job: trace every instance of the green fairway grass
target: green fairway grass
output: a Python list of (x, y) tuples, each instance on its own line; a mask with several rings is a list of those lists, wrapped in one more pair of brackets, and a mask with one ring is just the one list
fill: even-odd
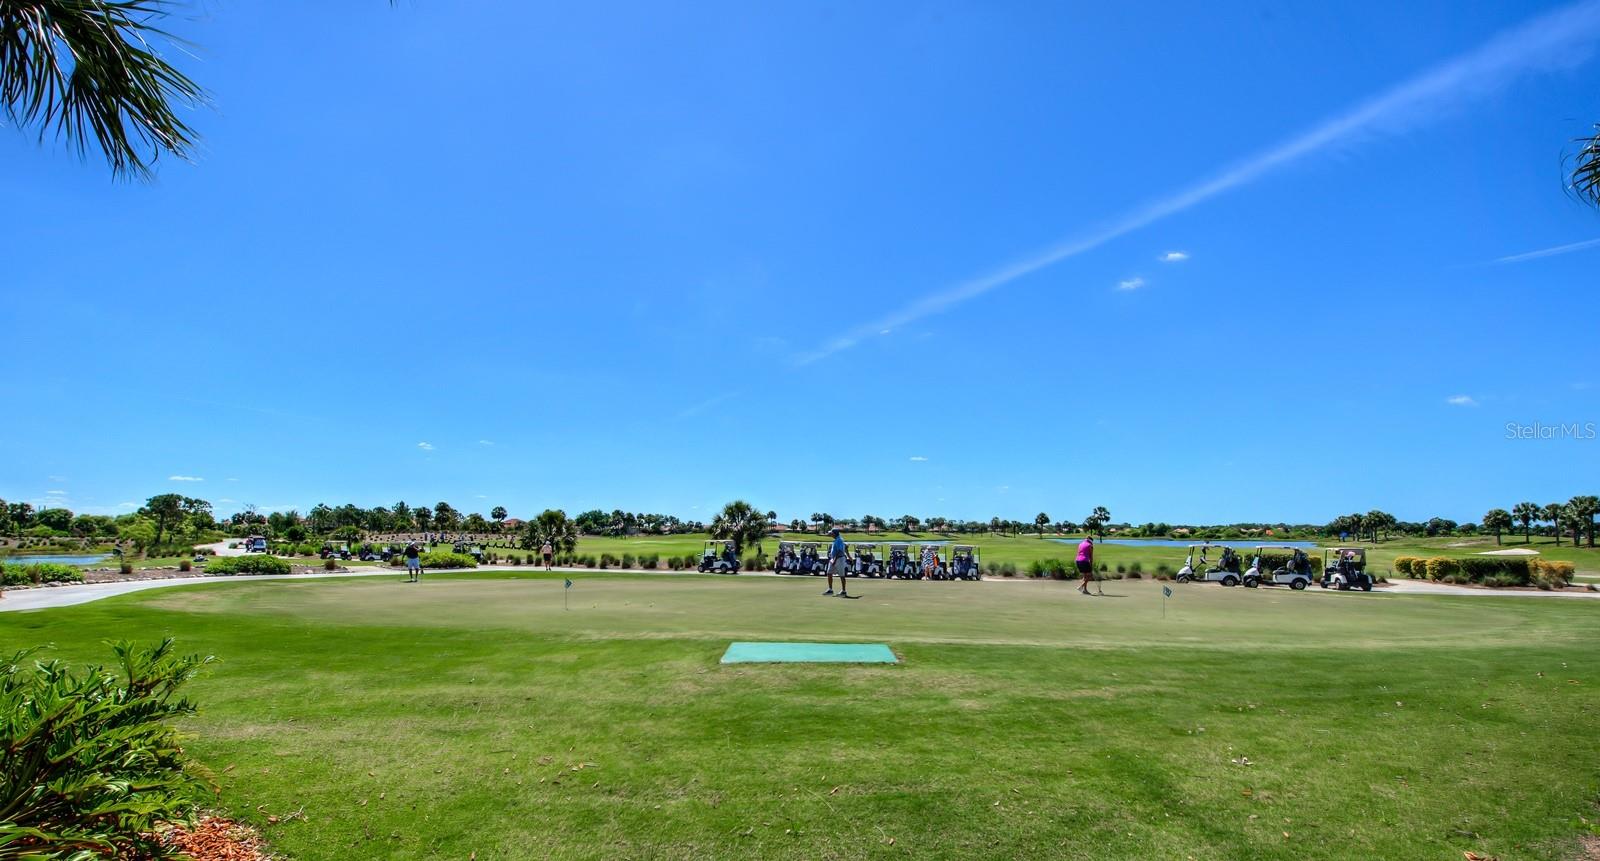
[[(0, 648), (52, 642), (61, 658), (105, 660), (104, 639), (177, 636), (184, 649), (222, 658), (191, 690), (201, 707), (188, 750), (218, 774), (221, 808), (259, 826), (284, 858), (708, 858), (1459, 859), (1466, 850), (1504, 858), (1573, 859), (1600, 797), (1596, 607), (1588, 601), (1434, 597), (1177, 586), (1162, 618), (1161, 583), (1107, 582), (1107, 597), (1080, 597), (1065, 583), (1030, 581), (974, 583), (860, 582), (858, 602), (823, 598), (816, 578), (578, 575), (563, 610), (562, 577), (490, 572), (427, 576), (415, 587), (390, 578), (180, 586), (56, 610), (0, 614)], [(719, 665), (732, 640), (888, 642), (899, 665)]]

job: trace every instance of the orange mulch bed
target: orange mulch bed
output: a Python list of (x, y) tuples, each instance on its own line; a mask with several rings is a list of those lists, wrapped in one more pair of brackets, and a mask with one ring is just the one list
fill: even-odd
[(262, 847), (260, 837), (252, 828), (221, 817), (206, 816), (200, 818), (194, 826), (175, 825), (161, 835), (163, 843), (182, 852), (196, 861), (270, 861), (270, 857)]

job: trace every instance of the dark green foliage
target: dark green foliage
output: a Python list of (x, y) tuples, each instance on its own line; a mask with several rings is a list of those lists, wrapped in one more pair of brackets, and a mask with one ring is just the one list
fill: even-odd
[(630, 553), (624, 553), (621, 558), (620, 567), (627, 569), (633, 569), (636, 565), (636, 559), (634, 555)]
[(83, 576), (76, 567), (54, 563), (6, 563), (0, 576), (0, 584), (7, 586), (16, 586), (54, 582), (59, 583), (72, 583), (83, 582)]
[(19, 652), (0, 665), (0, 858), (15, 858), (174, 857), (174, 851), (162, 847), (152, 835), (158, 823), (187, 820), (209, 786), (209, 776), (186, 759), (171, 721), (194, 714), (194, 705), (176, 694), (211, 658), (175, 656), (171, 638), (150, 650), (123, 643), (113, 644), (118, 668), (91, 667), (74, 672), (59, 662), (34, 660), (35, 650)]
[(278, 575), (286, 575), (291, 573), (291, 566), (286, 560), (262, 554), (254, 554), (245, 556), (213, 558), (207, 561), (204, 571), (210, 575), (265, 574)]

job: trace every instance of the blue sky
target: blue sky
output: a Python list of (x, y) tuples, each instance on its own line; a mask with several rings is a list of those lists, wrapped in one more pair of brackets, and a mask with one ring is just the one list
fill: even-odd
[(617, 507), (701, 518), (736, 496), (780, 514), (1080, 518), (1097, 504), (1132, 522), (1318, 521), (1379, 506), (1404, 519), (1477, 519), (1486, 508), (1600, 492), (1600, 439), (1507, 440), (1506, 424), (1600, 423), (1594, 295), (1600, 216), (1562, 194), (1562, 156), (1600, 114), (1600, 3), (1101, 4), (1093, 9), (1046, 3), (538, 4), (200, 3), (171, 28), (195, 44), (184, 66), (214, 96), (192, 119), (205, 138), (197, 163), (164, 162), (153, 184), (114, 182), (102, 164), (0, 128), (0, 231), (10, 417), (0, 428), (0, 497), (112, 514), (166, 490), (209, 498), (219, 510), (448, 500), (463, 510)]

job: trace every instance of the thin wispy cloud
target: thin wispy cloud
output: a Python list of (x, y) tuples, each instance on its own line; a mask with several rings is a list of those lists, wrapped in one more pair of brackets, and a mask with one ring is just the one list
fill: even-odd
[(232, 482), (238, 482), (239, 480), (238, 478), (234, 477), (230, 477), (225, 479), (225, 481)]
[(1096, 248), (1329, 149), (1351, 146), (1377, 133), (1396, 133), (1430, 121), (1469, 98), (1496, 91), (1521, 75), (1573, 65), (1587, 57), (1600, 32), (1600, 0), (1582, 0), (1506, 30), (1475, 49), (1413, 77), (1277, 145), (1258, 152), (1215, 175), (1181, 189), (1177, 193), (1134, 208), (1094, 228), (990, 272), (927, 295), (877, 321), (856, 328), (795, 359), (797, 365), (810, 364), (855, 346), (864, 338), (885, 328), (898, 328), (983, 295), (1019, 279)]
[(138, 507), (136, 503), (132, 502), (121, 502), (116, 505), (117, 508), (127, 508), (129, 509)]
[(928, 458), (924, 456), (912, 456), (908, 459), (912, 462), (924, 462), (928, 461)]
[(1144, 286), (1146, 282), (1140, 276), (1127, 279), (1118, 282), (1117, 289), (1127, 291), (1136, 290)]
[(431, 443), (424, 441), (417, 443), (417, 447), (422, 450), (426, 451), (430, 451), (434, 450), (434, 447)]
[(740, 392), (728, 392), (692, 405), (680, 411), (676, 417), (681, 420), (701, 414), (737, 396)]
[(63, 482), (67, 481), (67, 477), (56, 475), (51, 475), (47, 478), (53, 482)]
[(1498, 258), (1492, 262), (1497, 264), (1514, 263), (1560, 255), (1591, 248), (1600, 247), (1600, 238), (1592, 239), (1514, 255)]
[(50, 490), (45, 492), (47, 496), (65, 496), (67, 492), (60, 490)]
[(169, 481), (180, 482), (200, 482), (205, 481), (203, 477), (180, 475), (171, 475), (168, 479)]
[(1467, 394), (1450, 396), (1446, 399), (1446, 403), (1454, 406), (1473, 407), (1479, 406), (1479, 402)]
[(478, 444), (482, 446), (494, 446), (495, 442), (485, 439), (478, 440)]
[(1182, 251), (1171, 251), (1164, 254), (1159, 258), (1161, 262), (1169, 263), (1182, 262), (1189, 259), (1189, 254)]

